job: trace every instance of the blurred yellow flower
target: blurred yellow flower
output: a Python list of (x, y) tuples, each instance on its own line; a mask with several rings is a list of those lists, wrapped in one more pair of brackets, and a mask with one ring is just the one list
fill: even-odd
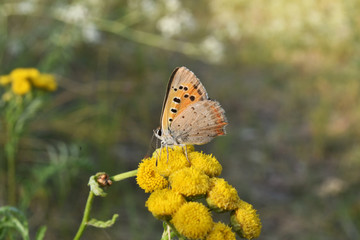
[(210, 190), (207, 194), (207, 196), (206, 200), (210, 207), (211, 208), (218, 211), (225, 211), (237, 209), (239, 204), (240, 200), (236, 189), (230, 185), (222, 178), (212, 178), (211, 181), (211, 186)]
[(23, 95), (27, 93), (31, 90), (31, 86), (29, 81), (25, 78), (14, 78), (12, 82), (12, 90), (15, 94), (19, 95)]
[(156, 217), (161, 219), (168, 220), (181, 206), (183, 204), (186, 202), (184, 197), (182, 195), (175, 192), (167, 188), (159, 190), (157, 190), (152, 193), (151, 194), (146, 203), (145, 206), (147, 206), (149, 211)]
[[(157, 159), (157, 172), (161, 175), (167, 177), (172, 173), (180, 169), (190, 166), (190, 162), (186, 159), (183, 148), (180, 146), (175, 146), (167, 148), (165, 147), (157, 149), (153, 154), (153, 157)], [(191, 152), (191, 147), (187, 147), (188, 154), (190, 150)]]
[(12, 80), (10, 76), (8, 75), (3, 75), (5, 76), (0, 76), (0, 85), (5, 86), (11, 83)]
[(232, 232), (231, 228), (223, 223), (219, 222), (217, 223), (215, 223), (212, 229), (208, 235), (206, 236), (206, 240), (236, 240), (236, 237), (234, 232)]
[(256, 238), (260, 235), (262, 226), (259, 216), (256, 212), (252, 205), (244, 201), (240, 200), (239, 207), (239, 208), (232, 212), (231, 217), (231, 223), (233, 227), (233, 228), (242, 238), (251, 239)]
[(199, 170), (194, 168), (195, 167), (192, 167), (188, 168), (184, 168), (177, 171), (170, 175), (169, 179), (171, 186), (173, 190), (182, 194), (187, 197), (191, 196), (195, 196), (199, 195), (206, 194), (210, 187), (210, 178)]
[(192, 166), (202, 171), (206, 174), (211, 177), (218, 176), (220, 175), (222, 171), (222, 167), (215, 157), (211, 155), (205, 154), (201, 152), (192, 152), (188, 154), (188, 156)]
[(57, 88), (57, 84), (53, 75), (49, 74), (40, 74), (38, 77), (34, 78), (31, 79), (31, 82), (35, 87), (49, 91), (55, 91)]
[(8, 76), (0, 76), (0, 85), (6, 85), (12, 82), (12, 89), (15, 94), (19, 95), (23, 95), (30, 91), (32, 86), (44, 90), (49, 91), (53, 91), (57, 89), (57, 84), (53, 75), (49, 74), (41, 74), (37, 69), (33, 68), (17, 68), (12, 71)]
[(37, 78), (40, 74), (40, 73), (37, 69), (33, 68), (16, 68), (18, 69), (14, 69), (10, 74), (10, 76), (13, 80), (21, 78), (22, 79), (26, 79), (31, 81), (33, 79)]
[(203, 204), (196, 202), (187, 202), (181, 206), (179, 210), (175, 213), (171, 221), (171, 222), (179, 233), (188, 238), (195, 239), (204, 239), (213, 226), (213, 221), (211, 215), (209, 211)]
[(158, 173), (157, 172), (155, 168), (156, 166), (156, 159), (157, 158), (153, 157), (151, 158), (143, 159), (143, 160), (139, 165), (138, 169), (137, 178), (136, 179), (139, 186), (147, 192), (153, 192), (153, 191), (158, 189), (162, 189), (168, 186), (168, 181)]

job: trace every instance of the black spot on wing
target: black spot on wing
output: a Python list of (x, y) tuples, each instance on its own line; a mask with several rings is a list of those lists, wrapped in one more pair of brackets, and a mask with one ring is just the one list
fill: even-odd
[(195, 96), (190, 96), (190, 100), (193, 101), (195, 100)]
[(173, 100), (175, 103), (180, 103), (181, 102), (180, 98), (176, 97), (174, 97)]

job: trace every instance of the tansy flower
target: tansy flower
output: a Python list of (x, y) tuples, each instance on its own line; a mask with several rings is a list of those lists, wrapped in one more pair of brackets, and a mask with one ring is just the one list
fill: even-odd
[(18, 69), (14, 69), (10, 74), (10, 76), (13, 80), (21, 78), (22, 79), (26, 79), (31, 81), (33, 79), (37, 78), (40, 74), (40, 73), (37, 69), (33, 68), (16, 68)]
[(232, 212), (231, 217), (231, 223), (235, 231), (243, 238), (250, 239), (257, 238), (260, 234), (262, 226), (260, 220), (259, 216), (256, 212), (256, 211), (252, 206), (252, 205), (241, 200), (239, 204), (239, 208)]
[(235, 234), (236, 233), (232, 232), (231, 228), (223, 223), (219, 222), (217, 223), (215, 223), (212, 229), (208, 235), (207, 234), (206, 240), (236, 240)]
[(170, 175), (169, 179), (172, 189), (176, 192), (178, 192), (182, 194), (187, 197), (199, 195), (206, 194), (206, 193), (210, 187), (210, 178), (199, 170), (194, 168), (195, 167), (192, 167), (188, 168), (184, 168), (177, 171)]
[(27, 93), (31, 90), (31, 86), (29, 81), (25, 78), (13, 78), (12, 85), (12, 90), (15, 94), (19, 95), (23, 95)]
[(184, 236), (191, 239), (204, 239), (207, 234), (211, 230), (213, 225), (213, 221), (211, 215), (209, 211), (203, 204), (196, 202), (187, 202), (181, 206), (179, 210), (173, 215), (171, 222), (179, 233)]
[(157, 190), (152, 193), (148, 199), (145, 205), (149, 208), (148, 209), (155, 217), (166, 220), (168, 218), (178, 210), (181, 206), (183, 204), (186, 202), (185, 199), (182, 195), (170, 190), (170, 189), (166, 188), (165, 189)]
[(212, 178), (211, 181), (211, 186), (210, 190), (207, 194), (207, 196), (206, 200), (210, 207), (216, 210), (221, 211), (225, 211), (237, 209), (240, 201), (240, 199), (237, 192), (235, 188), (228, 184), (224, 179), (220, 178)]
[(33, 78), (32, 77), (31, 82), (35, 87), (43, 89), (48, 91), (52, 91), (56, 90), (57, 86), (57, 84), (53, 75), (49, 74), (42, 74), (35, 78)]
[(12, 80), (10, 76), (8, 75), (3, 75), (5, 76), (0, 76), (0, 85), (5, 86), (11, 83)]
[[(157, 158), (157, 166), (156, 168), (158, 173), (163, 176), (167, 177), (172, 173), (180, 169), (190, 166), (190, 162), (186, 158), (183, 148), (180, 146), (175, 146), (171, 147), (167, 147), (169, 148), (164, 147), (156, 150), (153, 154), (153, 158)], [(187, 147), (187, 152), (191, 151), (191, 147)]]
[(155, 168), (156, 166), (156, 158), (152, 157), (154, 158), (148, 158), (143, 160), (139, 165), (138, 170), (137, 177), (136, 179), (139, 186), (147, 192), (151, 192), (158, 189), (162, 189), (168, 186), (168, 181), (158, 173), (157, 173)]
[(191, 165), (198, 169), (202, 171), (206, 174), (211, 177), (219, 176), (220, 175), (222, 170), (222, 166), (220, 164), (216, 159), (216, 158), (211, 155), (205, 154), (201, 152), (192, 152), (188, 154), (188, 158), (190, 159)]

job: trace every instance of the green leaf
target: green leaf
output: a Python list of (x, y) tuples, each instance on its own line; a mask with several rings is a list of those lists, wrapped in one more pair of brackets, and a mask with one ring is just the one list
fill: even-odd
[(40, 240), (44, 239), (44, 238), (47, 228), (46, 226), (41, 226), (39, 230), (37, 231), (36, 235), (35, 240)]
[(16, 208), (14, 207), (9, 206), (5, 206), (0, 208), (0, 229), (5, 229), (5, 231), (14, 230), (15, 230), (21, 235), (23, 240), (30, 240), (29, 236), (28, 223), (26, 219), (24, 214)]
[(102, 173), (98, 173), (95, 175), (90, 177), (88, 185), (89, 185), (91, 190), (96, 196), (100, 196), (105, 197), (107, 195), (104, 191), (102, 187), (98, 184), (97, 180), (97, 176), (100, 174), (104, 174)]
[(116, 220), (119, 216), (118, 214), (114, 214), (111, 220), (106, 221), (102, 221), (94, 219), (92, 219), (86, 224), (89, 225), (99, 228), (106, 228), (110, 227), (114, 224)]

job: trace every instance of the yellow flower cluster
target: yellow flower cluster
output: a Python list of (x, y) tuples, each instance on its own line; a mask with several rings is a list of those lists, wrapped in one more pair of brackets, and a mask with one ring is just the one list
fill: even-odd
[(53, 75), (47, 74), (41, 74), (37, 69), (33, 68), (17, 68), (12, 71), (9, 75), (0, 76), (0, 85), (4, 86), (11, 85), (12, 92), (17, 95), (24, 95), (29, 92), (30, 92), (32, 87), (33, 87), (47, 91), (55, 91), (57, 87), (57, 84)]
[[(139, 165), (137, 176), (137, 182), (139, 186), (147, 192), (151, 193), (145, 205), (152, 214), (157, 218), (166, 222), (172, 226), (174, 231), (179, 234), (188, 239), (202, 239), (211, 240), (215, 239), (236, 240), (234, 231), (244, 238), (251, 239), (258, 237), (261, 231), (261, 224), (260, 219), (252, 205), (241, 200), (235, 188), (228, 184), (225, 179), (219, 177), (223, 168), (214, 156), (194, 151), (194, 146), (186, 146), (186, 152), (184, 147), (178, 146), (171, 147), (158, 149), (153, 154), (151, 158), (144, 159)], [(212, 210), (218, 212), (231, 212), (231, 227), (219, 222), (214, 224), (211, 213)], [(203, 199), (207, 200), (201, 202), (197, 200)]]

